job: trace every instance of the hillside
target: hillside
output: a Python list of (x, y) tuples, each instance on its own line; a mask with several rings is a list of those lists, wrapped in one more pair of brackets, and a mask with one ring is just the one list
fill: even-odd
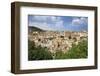
[(29, 33), (30, 32), (35, 31), (39, 31), (43, 32), (44, 30), (41, 29), (36, 27), (30, 26), (28, 26)]

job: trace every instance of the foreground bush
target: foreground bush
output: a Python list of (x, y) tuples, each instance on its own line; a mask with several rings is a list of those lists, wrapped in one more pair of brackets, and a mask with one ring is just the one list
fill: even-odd
[(87, 41), (84, 40), (78, 43), (80, 44), (77, 45), (73, 44), (71, 49), (69, 50), (67, 51), (69, 52), (63, 53), (62, 51), (58, 51), (54, 54), (56, 54), (54, 59), (74, 59), (83, 58), (87, 58), (88, 54), (88, 46)]
[(47, 60), (52, 59), (52, 55), (51, 52), (48, 51), (47, 48), (44, 48), (40, 46), (36, 47), (34, 47), (34, 42), (28, 41), (28, 47), (29, 45), (28, 52), (28, 60)]

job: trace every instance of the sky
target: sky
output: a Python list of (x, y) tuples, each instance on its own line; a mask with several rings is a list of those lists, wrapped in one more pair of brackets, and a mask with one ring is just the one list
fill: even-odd
[(57, 16), (43, 15), (28, 15), (28, 26), (31, 26), (39, 28), (43, 30), (56, 31), (87, 31), (88, 29), (88, 17), (84, 17), (72, 16)]

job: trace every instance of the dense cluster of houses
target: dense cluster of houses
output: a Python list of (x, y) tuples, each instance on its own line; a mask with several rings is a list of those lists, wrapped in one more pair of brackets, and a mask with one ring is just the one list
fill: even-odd
[(49, 51), (54, 53), (58, 50), (65, 52), (69, 50), (72, 46), (72, 44), (76, 44), (76, 45), (82, 40), (87, 40), (88, 36), (87, 38), (88, 35), (87, 32), (84, 31), (80, 32), (76, 32), (64, 31), (60, 32), (52, 31), (44, 31), (46, 32), (42, 31), (44, 32), (35, 31), (31, 33), (29, 33), (28, 38), (29, 40), (34, 42), (35, 43), (35, 47), (39, 46), (44, 47), (46, 47)]

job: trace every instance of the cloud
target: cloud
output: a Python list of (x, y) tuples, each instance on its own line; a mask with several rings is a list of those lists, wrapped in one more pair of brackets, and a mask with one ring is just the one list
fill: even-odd
[(62, 29), (64, 28), (64, 23), (61, 19), (59, 22), (58, 20), (55, 24), (55, 28)]
[(30, 16), (31, 20), (29, 18), (29, 26), (34, 26), (40, 28), (44, 30), (61, 30), (62, 27), (63, 29), (63, 23), (64, 25), (63, 19), (62, 21), (61, 17), (55, 16)]
[(80, 20), (81, 20), (81, 24), (87, 24), (88, 23), (88, 19), (83, 17), (81, 17)]
[(32, 17), (32, 21), (35, 21), (33, 20), (38, 21), (46, 21), (48, 18), (48, 16), (30, 16)]
[(40, 23), (42, 22), (31, 22), (30, 21), (29, 26), (32, 26), (43, 29), (44, 30), (50, 30), (52, 29), (48, 26), (46, 25), (49, 25), (45, 22)]
[(40, 21), (41, 22), (42, 21), (47, 22), (48, 20), (51, 21), (56, 21), (54, 22), (61, 20), (61, 17), (53, 16), (45, 16), (39, 15), (41, 16), (30, 16), (32, 21)]
[(72, 25), (84, 25), (88, 23), (88, 22), (87, 18), (83, 17), (79, 18), (73, 18), (72, 23)]

